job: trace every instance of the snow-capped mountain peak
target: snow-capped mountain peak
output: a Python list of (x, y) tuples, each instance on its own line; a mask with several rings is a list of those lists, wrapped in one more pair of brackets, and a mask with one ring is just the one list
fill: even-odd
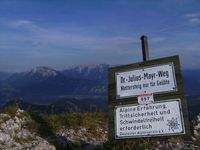
[(55, 70), (49, 67), (43, 66), (39, 66), (34, 68), (29, 72), (28, 71), (28, 75), (33, 76), (34, 75), (38, 75), (45, 78), (52, 77), (54, 77), (58, 75), (60, 73)]

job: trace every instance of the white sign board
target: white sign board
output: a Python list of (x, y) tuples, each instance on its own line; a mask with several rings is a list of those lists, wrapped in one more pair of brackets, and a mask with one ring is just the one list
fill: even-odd
[(116, 139), (129, 138), (145, 137), (156, 136), (160, 136), (175, 135), (184, 134), (185, 132), (184, 124), (182, 114), (180, 102), (180, 99), (174, 99), (172, 100), (166, 101), (152, 104), (144, 105), (138, 105), (120, 106), (116, 106), (115, 113), (115, 135)]
[(174, 70), (174, 66), (173, 63), (167, 63), (169, 64), (165, 64), (154, 66), (144, 68), (133, 70), (122, 72), (117, 72), (115, 73), (116, 81), (116, 89), (117, 99), (122, 98), (130, 97), (134, 97), (146, 93), (163, 93), (177, 90), (176, 81)]

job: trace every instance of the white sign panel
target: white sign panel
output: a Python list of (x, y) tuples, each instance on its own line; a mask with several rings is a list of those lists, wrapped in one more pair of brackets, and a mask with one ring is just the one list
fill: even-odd
[(146, 137), (155, 136), (161, 136), (174, 135), (185, 134), (184, 124), (181, 109), (180, 103), (180, 99), (173, 99), (173, 100), (162, 102), (151, 104), (145, 105), (117, 106), (115, 110), (115, 136), (117, 139), (128, 138)]
[(117, 98), (121, 98), (132, 97), (144, 94), (145, 93), (161, 93), (173, 91), (176, 91), (177, 89), (173, 63), (167, 63), (169, 64), (164, 64), (156, 66), (152, 66), (150, 67), (133, 70), (128, 71), (124, 72), (116, 72), (115, 77), (116, 75), (116, 88)]

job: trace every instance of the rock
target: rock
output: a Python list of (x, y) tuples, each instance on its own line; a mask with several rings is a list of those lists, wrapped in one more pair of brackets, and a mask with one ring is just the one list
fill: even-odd
[(13, 117), (13, 115), (5, 114), (0, 114), (0, 147), (1, 149), (10, 150), (8, 149), (17, 150), (25, 149), (36, 150), (55, 150), (55, 147), (52, 145), (46, 140), (38, 136), (34, 133), (31, 133), (24, 125), (27, 121), (31, 121), (32, 120), (27, 120), (27, 118), (23, 117), (24, 115), (23, 116), (24, 111), (20, 109), (17, 109), (16, 113)]
[(199, 139), (200, 137), (200, 113), (197, 117), (196, 122), (195, 120), (196, 124), (194, 126), (194, 132), (193, 130), (195, 138)]
[(47, 140), (51, 141), (51, 143), (53, 143), (56, 147), (56, 149), (61, 150), (72, 150), (76, 149), (76, 147), (73, 142), (68, 141), (64, 136), (54, 136), (56, 137), (51, 137)]
[[(107, 132), (104, 132), (104, 130), (106, 130), (101, 127), (96, 127), (96, 133), (94, 133), (90, 132), (90, 130), (84, 127), (80, 127), (75, 130), (71, 128), (61, 129), (57, 132), (57, 136), (63, 137), (67, 143), (64, 144), (66, 145), (70, 143), (74, 143), (73, 144), (79, 147), (81, 147), (81, 149), (91, 149), (91, 150), (103, 145), (108, 139), (107, 138)], [(94, 134), (98, 134), (98, 136), (96, 135)]]

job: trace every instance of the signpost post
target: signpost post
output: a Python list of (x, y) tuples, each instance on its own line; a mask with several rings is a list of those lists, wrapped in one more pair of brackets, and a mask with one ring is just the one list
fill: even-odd
[(148, 61), (149, 59), (149, 55), (148, 44), (147, 37), (143, 35), (142, 37), (141, 35), (142, 47), (143, 57), (143, 61)]
[(149, 60), (148, 46), (146, 35), (141, 37), (142, 42), (143, 56), (143, 62), (131, 64), (115, 67), (109, 68), (109, 133), (110, 139), (121, 140), (145, 137), (167, 136), (182, 135), (189, 135), (190, 133), (189, 125), (186, 99), (184, 93), (183, 83), (181, 71), (180, 66), (179, 57), (175, 56), (152, 60)]

